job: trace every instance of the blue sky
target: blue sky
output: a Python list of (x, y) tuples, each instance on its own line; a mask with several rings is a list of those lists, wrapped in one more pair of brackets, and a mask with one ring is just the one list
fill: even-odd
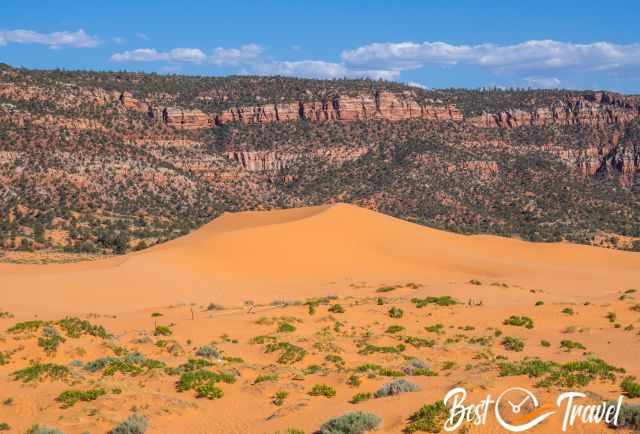
[(246, 74), (276, 74), (323, 78), (356, 77), (384, 78), (432, 88), (497, 86), (608, 89), (640, 94), (640, 4), (637, 0), (599, 1), (438, 1), (246, 1), (224, 2), (146, 0), (58, 1), (2, 0), (0, 7), (0, 62), (35, 68), (122, 70), (211, 75)]

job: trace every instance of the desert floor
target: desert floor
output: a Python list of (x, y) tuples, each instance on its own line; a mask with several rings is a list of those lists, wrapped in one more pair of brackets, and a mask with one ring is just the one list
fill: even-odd
[[(618, 399), (625, 376), (640, 376), (640, 293), (640, 254), (567, 244), (537, 244), (489, 236), (463, 236), (430, 229), (346, 204), (293, 210), (227, 214), (187, 236), (131, 255), (87, 262), (44, 265), (0, 265), (0, 421), (21, 434), (36, 422), (69, 433), (104, 433), (134, 412), (149, 418), (149, 433), (272, 433), (294, 428), (310, 434), (331, 418), (352, 411), (372, 412), (382, 419), (377, 432), (398, 434), (410, 425), (409, 417), (424, 405), (440, 400), (452, 387), (463, 386), (470, 392), (469, 403), (518, 385), (534, 391), (544, 407), (553, 406), (559, 391), (573, 389), (589, 392), (585, 402)], [(180, 379), (201, 371), (223, 374), (210, 381), (224, 393), (219, 399), (197, 398), (197, 389), (179, 390)], [(417, 385), (419, 390), (352, 403), (355, 394), (376, 392), (381, 386), (401, 378)], [(509, 374), (527, 357), (556, 362), (536, 377)], [(65, 391), (100, 391), (96, 399), (66, 405), (55, 398)], [(464, 425), (463, 432), (506, 432), (490, 417), (485, 426)], [(559, 433), (560, 417), (551, 418), (530, 432)], [(577, 424), (570, 432), (602, 433), (606, 426)], [(335, 389), (335, 396), (314, 396), (309, 393), (316, 384)], [(277, 392), (288, 392), (280, 402), (274, 398)], [(572, 361), (584, 361), (584, 365), (564, 365)], [(583, 385), (568, 385), (577, 378)], [(627, 404), (640, 401), (626, 397)]]

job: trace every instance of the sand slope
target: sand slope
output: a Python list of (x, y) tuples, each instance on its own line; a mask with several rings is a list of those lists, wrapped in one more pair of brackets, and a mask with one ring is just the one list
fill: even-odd
[(349, 283), (364, 281), (377, 283), (417, 281), (434, 285), (474, 278), (524, 284), (566, 295), (598, 297), (637, 284), (640, 280), (640, 254), (563, 243), (537, 244), (490, 236), (464, 236), (431, 229), (350, 205), (334, 205), (287, 210), (226, 214), (188, 236), (126, 256), (85, 263), (49, 265), (16, 265), (0, 264), (0, 306), (20, 312), (123, 312), (182, 302), (200, 302), (237, 303), (247, 300), (267, 302), (278, 298), (295, 299), (347, 290)]

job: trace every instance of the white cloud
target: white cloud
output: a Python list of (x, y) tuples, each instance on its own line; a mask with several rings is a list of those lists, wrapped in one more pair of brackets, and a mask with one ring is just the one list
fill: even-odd
[(555, 77), (528, 77), (524, 79), (530, 87), (536, 88), (540, 88), (545, 89), (543, 88), (551, 89), (560, 87), (561, 80)]
[(276, 61), (253, 65), (252, 72), (262, 75), (276, 75), (293, 76), (309, 78), (322, 78), (326, 79), (345, 78), (364, 78), (392, 80), (398, 77), (399, 72), (391, 70), (377, 70), (351, 69), (347, 67), (342, 63), (335, 63), (313, 60), (304, 60), (300, 61)]
[(494, 70), (560, 70), (579, 69), (602, 70), (615, 69), (632, 66), (640, 67), (640, 44), (629, 44), (623, 45), (606, 42), (599, 42), (587, 44), (580, 44), (550, 40), (533, 40), (513, 45), (482, 44), (476, 45), (454, 45), (443, 42), (428, 42), (376, 43), (343, 52), (342, 59), (347, 65), (361, 67), (404, 70), (420, 68), (426, 65), (438, 65), (469, 64), (482, 66)]
[(162, 52), (152, 48), (142, 48), (129, 51), (115, 53), (111, 56), (111, 60), (117, 62), (146, 62), (159, 61), (178, 62), (201, 63), (206, 59), (206, 55), (200, 49), (194, 48), (176, 48), (166, 52)]
[(144, 33), (140, 32), (138, 32), (137, 34), (136, 32), (136, 37), (142, 40), (146, 41), (150, 39), (148, 35)]
[(408, 81), (410, 82), (406, 82), (406, 85), (419, 88), (422, 89), (428, 89), (428, 87), (420, 83), (412, 81)]
[(209, 58), (209, 62), (215, 65), (222, 66), (237, 66), (243, 64), (251, 63), (257, 61), (262, 56), (264, 49), (260, 46), (256, 44), (249, 44), (241, 46), (240, 48), (227, 48), (219, 47), (213, 50), (213, 52)]
[(73, 32), (65, 31), (49, 33), (41, 33), (30, 30), (15, 29), (17, 30), (0, 30), (0, 46), (6, 45), (10, 43), (29, 44), (36, 44), (45, 45), (51, 48), (60, 48), (66, 46), (77, 48), (92, 48), (99, 45), (99, 41), (96, 37), (89, 35), (82, 29)]
[(114, 43), (120, 45), (126, 43), (126, 39), (122, 37), (115, 37), (112, 39)]

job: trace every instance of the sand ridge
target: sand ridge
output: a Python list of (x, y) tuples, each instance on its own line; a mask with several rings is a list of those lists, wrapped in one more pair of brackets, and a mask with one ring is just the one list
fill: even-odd
[(186, 236), (148, 249), (123, 256), (76, 264), (30, 265), (0, 264), (0, 272), (5, 290), (0, 296), (0, 305), (20, 311), (68, 311), (71, 305), (74, 311), (121, 312), (179, 302), (204, 302), (208, 300), (236, 304), (246, 300), (270, 301), (266, 298), (297, 298), (326, 294), (352, 282), (365, 281), (427, 280), (434, 283), (478, 277), (508, 280), (577, 295), (632, 285), (637, 280), (640, 267), (640, 254), (563, 243), (539, 244), (491, 236), (463, 236), (425, 227), (350, 205), (335, 205), (262, 212), (228, 213)]

